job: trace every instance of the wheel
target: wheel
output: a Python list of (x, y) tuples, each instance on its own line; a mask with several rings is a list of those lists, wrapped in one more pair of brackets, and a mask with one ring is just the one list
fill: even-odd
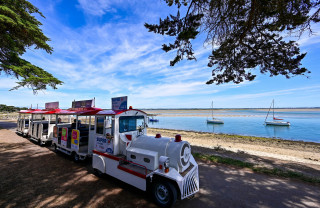
[(162, 207), (170, 207), (176, 202), (177, 198), (177, 191), (174, 185), (171, 183), (167, 181), (156, 181), (154, 185), (153, 183), (152, 190), (152, 194), (156, 204), (157, 204)]
[(76, 153), (74, 152), (72, 155), (73, 161), (77, 163), (78, 162), (80, 161), (80, 156)]
[(102, 171), (101, 171), (98, 169), (94, 168), (93, 171), (94, 169), (94, 174), (98, 177), (100, 178), (104, 176), (103, 175)]
[(40, 147), (41, 146), (42, 148), (43, 145), (41, 139), (38, 139), (38, 143)]
[(54, 152), (57, 153), (58, 152), (57, 148), (57, 145), (55, 143), (54, 146)]

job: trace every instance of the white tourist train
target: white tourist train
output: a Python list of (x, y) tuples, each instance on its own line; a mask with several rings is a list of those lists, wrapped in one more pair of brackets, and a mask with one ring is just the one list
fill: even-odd
[(135, 187), (144, 191), (151, 193), (155, 201), (159, 206), (166, 207), (172, 206), (178, 199), (185, 199), (192, 196), (199, 191), (199, 181), (198, 166), (191, 153), (191, 149), (190, 144), (186, 141), (182, 141), (181, 136), (177, 135), (173, 138), (162, 137), (160, 134), (153, 136), (147, 136), (147, 114), (141, 110), (133, 109), (131, 106), (127, 109), (127, 97), (121, 97), (117, 98), (112, 98), (112, 110), (104, 110), (94, 107), (94, 100), (74, 101), (71, 108), (67, 110), (54, 110), (55, 119), (47, 121), (50, 126), (53, 120), (56, 122), (52, 128), (52, 141), (55, 151), (59, 151), (72, 156), (74, 161), (79, 161), (88, 158), (92, 158), (92, 166), (97, 176), (105, 174), (110, 175)]

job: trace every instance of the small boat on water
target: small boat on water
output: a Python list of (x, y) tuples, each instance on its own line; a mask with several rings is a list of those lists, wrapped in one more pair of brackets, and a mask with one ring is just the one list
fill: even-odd
[(159, 122), (159, 119), (156, 119), (152, 117), (153, 118), (148, 117), (149, 122)]
[(207, 123), (214, 124), (224, 124), (224, 121), (220, 119), (214, 118), (210, 119), (207, 119)]
[[(276, 118), (274, 115), (274, 99), (271, 104), (265, 120), (265, 125), (283, 126), (290, 126), (290, 122), (282, 121), (284, 119)], [(267, 119), (269, 115), (269, 113), (271, 109), (272, 106), (273, 110), (273, 120), (271, 121), (267, 121)]]
[(224, 121), (220, 119), (216, 118), (213, 117), (213, 101), (211, 107), (212, 108), (211, 112), (212, 114), (211, 119), (207, 119), (207, 123), (210, 124), (224, 124)]

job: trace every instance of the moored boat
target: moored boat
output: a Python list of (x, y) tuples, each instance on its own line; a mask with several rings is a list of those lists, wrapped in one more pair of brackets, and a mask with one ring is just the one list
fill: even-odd
[[(283, 119), (276, 118), (274, 115), (274, 100), (273, 100), (270, 106), (269, 110), (265, 119), (265, 125), (283, 126), (290, 126), (290, 122), (282, 121)], [(267, 121), (268, 116), (272, 106), (273, 110), (273, 120), (271, 121)]]
[(210, 124), (224, 124), (224, 121), (220, 119), (213, 117), (213, 101), (211, 107), (212, 108), (211, 113), (212, 115), (211, 116), (212, 118), (211, 119), (207, 119), (207, 123)]
[(268, 125), (283, 126), (290, 126), (290, 122), (280, 121), (266, 121), (265, 124)]
[(214, 124), (224, 124), (224, 121), (220, 119), (214, 118), (210, 119), (207, 119), (207, 123)]

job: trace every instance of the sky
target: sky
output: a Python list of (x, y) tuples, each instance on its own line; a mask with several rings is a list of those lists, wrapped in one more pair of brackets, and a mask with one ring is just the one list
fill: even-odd
[(111, 97), (128, 96), (128, 103), (135, 108), (210, 108), (212, 100), (215, 108), (268, 108), (273, 98), (275, 100), (275, 107), (320, 107), (320, 72), (319, 68), (320, 40), (320, 24), (313, 27), (316, 36), (303, 35), (298, 41), (302, 52), (308, 53), (302, 62), (303, 66), (311, 71), (310, 77), (298, 76), (288, 79), (281, 76), (271, 77), (257, 73), (257, 78), (253, 81), (240, 84), (206, 85), (206, 81), (211, 78), (212, 68), (207, 67), (208, 57), (211, 52), (211, 46), (203, 45), (204, 35), (200, 35), (197, 39), (192, 42), (195, 50), (197, 61), (190, 61), (184, 60), (172, 67), (168, 64), (176, 52), (165, 53), (161, 48), (162, 44), (172, 42), (172, 38), (149, 32), (144, 26), (145, 22), (155, 24), (159, 22), (159, 18), (164, 18), (169, 14), (176, 14), (176, 9), (166, 6), (165, 1), (159, 0), (29, 0), (32, 4), (39, 8), (46, 18), (37, 17), (43, 24), (41, 28), (46, 36), (52, 40), (48, 44), (54, 48), (53, 54), (48, 54), (44, 51), (31, 48), (22, 56), (27, 60), (51, 73), (65, 83), (56, 90), (39, 91), (35, 96), (30, 88), (22, 88), (12, 91), (8, 91), (16, 85), (16, 79), (1, 73), (0, 78), (0, 104), (4, 104), (25, 107), (35, 106), (44, 107), (46, 102), (60, 101), (60, 108), (70, 108), (73, 100), (83, 100), (95, 98), (97, 107), (104, 108), (111, 108)]

